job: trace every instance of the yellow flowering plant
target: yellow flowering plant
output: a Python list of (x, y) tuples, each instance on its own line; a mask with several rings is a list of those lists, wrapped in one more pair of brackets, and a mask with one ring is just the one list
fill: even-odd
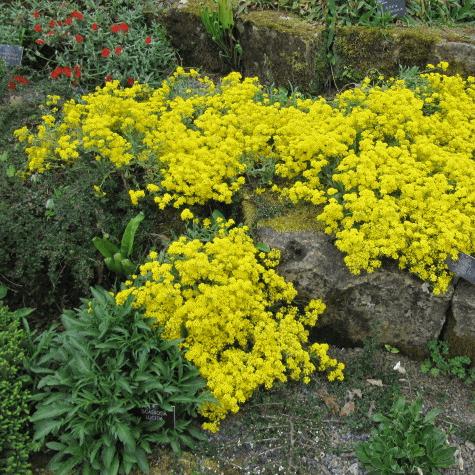
[(232, 222), (222, 220), (213, 239), (206, 242), (182, 236), (173, 242), (159, 259), (157, 252), (150, 252), (148, 261), (140, 267), (140, 275), (125, 283), (124, 287), (116, 296), (116, 303), (123, 304), (131, 294), (134, 298), (133, 306), (145, 308), (144, 315), (154, 319), (156, 325), (163, 328), (163, 338), (172, 340), (183, 336), (182, 347), (187, 349), (184, 357), (193, 362), (207, 382), (207, 387), (220, 404), (208, 403), (201, 406), (201, 413), (211, 421), (202, 426), (213, 431), (218, 430), (219, 422), (230, 412), (237, 412), (242, 404), (261, 386), (270, 388), (276, 380), (301, 379), (307, 384), (316, 368), (310, 357), (317, 358), (319, 371), (331, 370), (328, 375), (329, 380), (343, 379), (344, 365), (327, 356), (328, 345), (316, 344), (304, 348), (308, 335), (305, 325), (313, 326), (325, 306), (320, 300), (310, 302), (302, 316), (291, 303), (297, 294), (291, 283), (287, 283), (273, 269), (278, 263), (280, 253), (276, 250), (264, 252), (256, 248), (245, 227), (232, 227)]
[[(455, 259), (458, 252), (473, 253), (475, 171), (473, 159), (475, 151), (475, 79), (441, 75), (434, 66), (416, 79), (414, 70), (404, 72), (403, 79), (392, 78), (374, 85), (369, 78), (357, 88), (343, 92), (333, 102), (296, 96), (284, 104), (264, 93), (256, 78), (241, 79), (239, 73), (231, 73), (216, 85), (193, 70), (186, 72), (180, 68), (156, 90), (138, 84), (124, 91), (112, 82), (76, 103), (72, 101), (64, 105), (63, 118), (54, 122), (46, 115), (36, 134), (25, 128), (16, 131), (17, 138), (28, 141), (29, 172), (41, 172), (51, 167), (75, 163), (79, 154), (89, 156), (121, 172), (131, 203), (140, 206), (140, 201), (153, 199), (158, 208), (200, 205), (213, 201), (230, 204), (246, 183), (253, 185), (255, 177), (260, 181), (259, 192), (270, 186), (284, 198), (294, 202), (305, 201), (325, 207), (318, 219), (325, 223), (327, 233), (333, 234), (351, 272), (372, 271), (379, 267), (383, 256), (398, 260), (401, 268), (406, 268), (428, 282), (436, 294), (445, 291), (452, 277), (444, 260), (449, 254)], [(185, 80), (194, 82), (195, 88), (182, 87)], [(449, 66), (442, 61), (436, 66), (444, 72)]]

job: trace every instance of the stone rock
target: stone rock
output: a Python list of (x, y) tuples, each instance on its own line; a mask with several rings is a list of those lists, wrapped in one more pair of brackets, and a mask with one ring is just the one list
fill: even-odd
[(451, 303), (451, 311), (448, 312), (447, 325), (443, 335), (443, 339), (449, 342), (450, 348), (451, 356), (460, 355), (468, 355), (475, 362), (475, 286), (461, 278), (456, 287)]
[[(256, 232), (257, 240), (281, 251), (281, 261), (276, 271), (288, 281), (292, 282), (298, 293), (298, 298), (309, 299), (321, 299), (326, 305), (326, 309), (317, 322), (315, 341), (325, 341), (343, 346), (361, 345), (363, 340), (374, 335), (374, 331), (371, 325), (375, 319), (381, 322), (378, 326), (380, 343), (392, 345), (412, 357), (422, 358), (428, 342), (439, 338), (446, 319), (446, 315), (454, 290), (453, 282), (445, 294), (437, 296), (432, 295), (425, 283), (416, 276), (400, 269), (396, 262), (388, 259), (375, 273), (351, 274), (344, 263), (344, 254), (335, 247), (331, 238), (324, 233), (313, 231), (286, 232), (280, 233), (269, 227), (259, 227)], [(475, 321), (473, 325), (475, 334)]]
[(463, 42), (448, 42), (444, 41), (435, 45), (434, 50), (430, 59), (431, 64), (437, 64), (441, 61), (445, 61), (452, 65), (457, 64), (460, 71), (464, 76), (475, 75), (475, 45)]

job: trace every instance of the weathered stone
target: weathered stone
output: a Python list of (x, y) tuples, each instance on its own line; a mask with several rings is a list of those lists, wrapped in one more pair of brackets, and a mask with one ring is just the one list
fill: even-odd
[(452, 284), (444, 295), (435, 296), (428, 290), (427, 285), (416, 276), (400, 269), (394, 261), (388, 260), (374, 273), (351, 274), (343, 261), (344, 254), (335, 247), (331, 238), (323, 233), (312, 231), (290, 232), (280, 233), (269, 227), (259, 227), (256, 232), (256, 239), (281, 251), (282, 257), (277, 272), (293, 284), (302, 299), (321, 299), (328, 307), (320, 317), (316, 327), (318, 335), (325, 335), (325, 341), (332, 340), (348, 346), (361, 345), (364, 339), (375, 334), (370, 324), (375, 320), (381, 321), (378, 328), (381, 332), (379, 336), (381, 343), (393, 345), (413, 357), (423, 357), (428, 341), (438, 339), (444, 324), (454, 288)]
[(447, 326), (443, 334), (443, 339), (449, 342), (451, 356), (460, 355), (467, 355), (475, 362), (475, 286), (464, 280), (460, 279), (456, 287), (451, 303), (451, 310), (448, 314), (447, 322)]
[(441, 61), (446, 61), (454, 67), (456, 64), (459, 73), (465, 76), (475, 76), (475, 45), (473, 44), (462, 42), (445, 42), (445, 41), (435, 45), (432, 55), (429, 59), (430, 64), (436, 64)]

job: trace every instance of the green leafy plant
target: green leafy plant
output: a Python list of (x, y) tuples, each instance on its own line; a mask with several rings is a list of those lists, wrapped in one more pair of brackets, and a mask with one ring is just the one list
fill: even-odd
[[(140, 310), (132, 309), (130, 299), (120, 306), (116, 305), (114, 297), (102, 288), (91, 289), (94, 298), (89, 302), (85, 299), (80, 309), (65, 312), (61, 318), (65, 331), (56, 334), (31, 370), (41, 375), (34, 398), (39, 403), (31, 419), (35, 430), (34, 439), (58, 452), (51, 460), (48, 467), (58, 475), (67, 475), (74, 469), (75, 473), (116, 475), (137, 468), (149, 474), (146, 453), (151, 453), (151, 443), (170, 444), (174, 451), (180, 451), (180, 442), (193, 448), (194, 438), (203, 439), (204, 435), (192, 423), (197, 406), (214, 400), (203, 390), (206, 384), (195, 367), (187, 361), (177, 345), (182, 340), (164, 341), (159, 328), (153, 328)], [(137, 408), (149, 408), (157, 404), (162, 411), (172, 411), (175, 406), (175, 428), (165, 427), (165, 421), (149, 421), (136, 414)]]
[(7, 475), (24, 475), (31, 474), (29, 468), (30, 436), (28, 426), (28, 419), (29, 411), (28, 406), (30, 395), (26, 385), (28, 377), (23, 367), (23, 361), (25, 357), (25, 348), (27, 340), (27, 334), (21, 326), (21, 318), (31, 313), (34, 309), (22, 309), (12, 313), (8, 307), (3, 305), (2, 299), (6, 296), (7, 292), (6, 286), (0, 284), (0, 433), (0, 473)]
[(206, 30), (214, 42), (220, 46), (223, 51), (222, 56), (228, 60), (235, 68), (239, 68), (240, 57), (243, 51), (240, 44), (233, 35), (234, 21), (234, 15), (233, 11), (232, 0), (214, 0), (214, 7), (210, 7), (206, 6), (203, 10), (200, 10), (200, 17)]
[(103, 238), (95, 237), (92, 241), (97, 250), (105, 257), (104, 261), (107, 267), (114, 272), (120, 275), (131, 275), (134, 271), (136, 267), (130, 260), (128, 256), (132, 255), (134, 238), (137, 231), (138, 227), (145, 217), (144, 213), (140, 212), (137, 216), (130, 220), (126, 228), (121, 241), (121, 245), (120, 249), (114, 244), (108, 240), (108, 234)]
[(431, 357), (425, 360), (421, 366), (421, 370), (424, 374), (429, 372), (434, 376), (453, 374), (464, 381), (468, 385), (472, 384), (475, 379), (475, 367), (467, 368), (467, 366), (471, 364), (471, 359), (467, 356), (459, 356), (451, 358), (448, 358), (449, 350), (449, 343), (445, 341), (430, 341), (427, 345), (427, 351)]
[(392, 475), (396, 474), (415, 475), (420, 473), (437, 475), (441, 474), (440, 468), (445, 468), (454, 464), (453, 456), (457, 447), (448, 447), (446, 443), (446, 435), (434, 425), (434, 420), (442, 409), (435, 409), (422, 416), (423, 399), (419, 397), (409, 405), (405, 400), (403, 396), (394, 401), (389, 417), (379, 413), (371, 417), (373, 421), (379, 423), (378, 429), (373, 429), (370, 441), (359, 443), (354, 445), (355, 452), (363, 467), (369, 471), (369, 475)]

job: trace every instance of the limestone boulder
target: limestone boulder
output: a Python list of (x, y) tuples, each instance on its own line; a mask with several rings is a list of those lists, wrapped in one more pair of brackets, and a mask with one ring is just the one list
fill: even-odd
[(471, 284), (465, 280), (460, 279), (456, 287), (451, 303), (451, 307), (447, 317), (447, 325), (441, 337), (449, 343), (452, 357), (458, 355), (468, 355), (475, 362), (475, 285)]
[[(414, 275), (400, 269), (394, 261), (388, 260), (374, 273), (363, 272), (358, 275), (351, 274), (344, 263), (344, 254), (338, 250), (329, 236), (317, 231), (278, 232), (270, 227), (259, 227), (256, 232), (257, 240), (281, 251), (281, 261), (276, 271), (288, 281), (292, 282), (298, 293), (298, 298), (307, 299), (321, 299), (326, 305), (326, 309), (317, 322), (314, 339), (318, 341), (325, 341), (343, 346), (360, 346), (363, 340), (375, 334), (371, 325), (374, 320), (380, 321), (378, 328), (381, 332), (379, 336), (381, 343), (393, 346), (413, 357), (420, 358), (425, 357), (425, 350), (428, 342), (439, 338), (444, 325), (454, 290), (453, 283), (444, 295), (435, 296), (431, 293), (424, 282)], [(473, 325), (475, 338), (475, 321)]]

